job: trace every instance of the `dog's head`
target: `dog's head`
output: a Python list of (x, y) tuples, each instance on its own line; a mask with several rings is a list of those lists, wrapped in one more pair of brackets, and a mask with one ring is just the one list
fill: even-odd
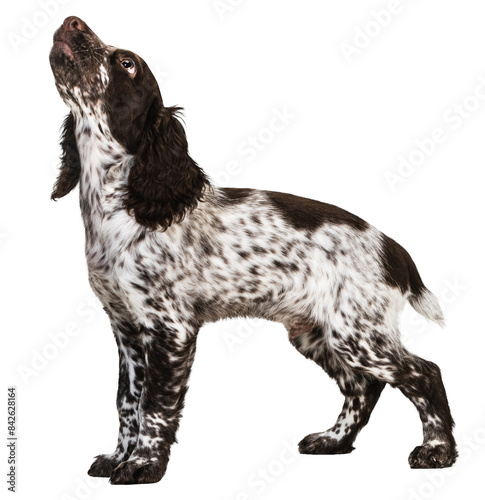
[[(153, 229), (158, 228), (166, 229), (171, 223), (181, 220), (185, 214), (196, 206), (208, 182), (203, 172), (189, 156), (185, 133), (177, 115), (178, 108), (164, 107), (158, 84), (145, 61), (135, 53), (107, 45), (79, 18), (72, 16), (67, 18), (54, 35), (54, 42), (50, 55), (50, 62), (58, 91), (71, 111), (65, 122), (61, 143), (63, 150), (61, 170), (52, 194), (53, 200), (62, 197), (74, 188), (79, 180), (81, 167), (77, 145), (76, 126), (82, 121), (84, 127), (90, 127), (97, 133), (109, 133), (133, 159), (130, 169), (124, 203), (127, 210), (134, 215), (138, 222)], [(88, 129), (86, 133), (87, 138), (92, 131)]]
[(72, 111), (80, 113), (92, 113), (94, 109), (100, 109), (106, 116), (110, 130), (116, 140), (130, 152), (134, 151), (139, 140), (150, 107), (156, 100), (162, 105), (162, 99), (157, 82), (144, 60), (135, 53), (107, 45), (79, 18), (72, 16), (67, 18), (54, 35), (54, 42), (50, 54), (50, 62), (55, 78), (57, 88), (64, 101)]

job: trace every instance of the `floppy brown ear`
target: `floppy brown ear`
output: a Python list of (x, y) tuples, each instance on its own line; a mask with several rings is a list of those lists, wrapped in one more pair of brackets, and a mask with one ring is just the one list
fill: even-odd
[(172, 223), (180, 222), (186, 214), (195, 208), (202, 197), (205, 189), (210, 184), (203, 171), (189, 155), (187, 141), (184, 129), (176, 114), (181, 110), (175, 107), (164, 107), (161, 99), (157, 97), (150, 107), (142, 136), (130, 170), (124, 204), (129, 213), (133, 214), (137, 222), (149, 228), (166, 230)]
[(80, 159), (75, 137), (75, 126), (73, 114), (71, 112), (63, 122), (60, 142), (62, 150), (60, 171), (51, 196), (51, 200), (56, 200), (66, 195), (75, 188), (80, 178), (81, 168)]

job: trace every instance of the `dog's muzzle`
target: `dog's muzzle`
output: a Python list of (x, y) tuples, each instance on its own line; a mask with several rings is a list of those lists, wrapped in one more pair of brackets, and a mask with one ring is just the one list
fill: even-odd
[(100, 74), (101, 65), (106, 62), (107, 47), (88, 26), (85, 22), (75, 16), (69, 16), (54, 34), (52, 47), (49, 58), (51, 66), (57, 85), (68, 88), (79, 87), (84, 90), (94, 89), (97, 78)]

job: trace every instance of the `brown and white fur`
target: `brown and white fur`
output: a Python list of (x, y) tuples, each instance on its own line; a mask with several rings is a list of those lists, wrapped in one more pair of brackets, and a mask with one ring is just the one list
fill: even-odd
[(207, 322), (242, 316), (259, 317), (282, 323), (288, 330), (290, 342), (305, 356), (319, 364), (338, 384), (346, 400), (335, 425), (327, 431), (308, 435), (298, 444), (301, 454), (348, 454), (359, 431), (365, 426), (385, 384), (398, 388), (415, 404), (423, 425), (424, 442), (413, 450), (408, 460), (412, 468), (449, 467), (458, 456), (452, 432), (453, 422), (438, 366), (408, 352), (399, 339), (398, 316), (407, 301), (426, 317), (441, 324), (444, 320), (437, 300), (425, 287), (411, 258), (401, 246), (358, 217), (334, 206), (282, 193), (243, 189), (221, 189), (214, 186), (188, 154), (187, 140), (175, 108), (165, 107), (156, 82), (146, 63), (135, 53), (105, 45), (80, 18), (68, 17), (55, 34), (50, 60), (59, 93), (70, 109), (62, 134), (63, 163), (51, 198), (63, 197), (79, 183), (81, 209), (86, 231), (86, 252), (90, 284), (109, 315), (119, 350), (120, 366), (117, 402), (120, 422), (118, 444), (113, 454), (98, 456), (88, 472), (94, 476), (109, 476), (113, 484), (148, 483), (162, 479), (179, 423), (199, 329)]

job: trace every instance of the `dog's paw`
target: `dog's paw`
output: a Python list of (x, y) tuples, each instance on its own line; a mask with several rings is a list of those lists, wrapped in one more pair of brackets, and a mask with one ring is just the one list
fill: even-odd
[(110, 476), (110, 480), (111, 484), (141, 484), (154, 483), (160, 481), (164, 474), (166, 469), (166, 465), (157, 460), (151, 459), (131, 459), (120, 464), (114, 469)]
[(410, 467), (415, 469), (432, 468), (444, 468), (449, 467), (454, 464), (458, 455), (455, 446), (445, 444), (431, 445), (424, 444), (424, 445), (416, 447), (411, 453), (409, 457), (409, 463)]
[(316, 433), (308, 435), (302, 440), (300, 442), (298, 446), (300, 454), (345, 454), (349, 453), (354, 449), (351, 444), (344, 439), (340, 440), (330, 437), (324, 432), (320, 433)]
[(95, 477), (110, 477), (112, 472), (118, 465), (122, 460), (118, 455), (112, 454), (105, 454), (97, 456), (88, 471), (88, 475)]

